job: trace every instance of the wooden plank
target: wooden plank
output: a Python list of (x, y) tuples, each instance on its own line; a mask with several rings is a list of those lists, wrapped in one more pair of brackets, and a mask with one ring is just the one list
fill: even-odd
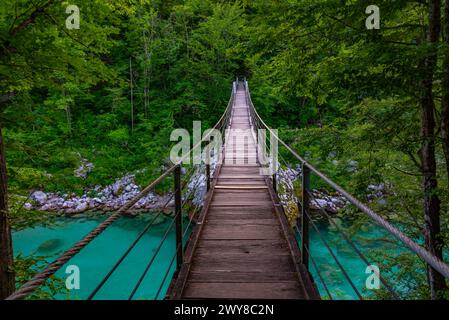
[(267, 207), (273, 204), (269, 200), (263, 190), (259, 190), (251, 192), (231, 193), (227, 193), (222, 190), (217, 189), (213, 199), (214, 205), (215, 202), (220, 203), (224, 203), (227, 205), (235, 205), (243, 203), (243, 204), (248, 203), (268, 203)]
[(225, 160), (231, 160), (228, 158), (237, 159), (257, 159), (257, 157), (258, 157), (256, 153), (250, 154), (243, 152), (238, 153), (231, 150), (228, 150), (225, 154)]
[(224, 201), (219, 200), (221, 201), (215, 201), (210, 205), (213, 207), (242, 207), (262, 207), (269, 208), (273, 205), (272, 202), (268, 201), (247, 201), (249, 200), (233, 201), (232, 203), (227, 200), (222, 200)]
[(240, 179), (238, 180), (245, 179), (257, 179), (264, 180), (264, 176), (256, 175), (242, 175), (244, 174), (238, 175), (222, 174), (217, 178), (222, 179)]
[(203, 230), (202, 235), (202, 240), (206, 239), (217, 240), (221, 239), (225, 240), (230, 239), (239, 239), (243, 240), (248, 239), (277, 239), (281, 237), (281, 229), (277, 226), (233, 226), (207, 225), (207, 223)]
[(234, 164), (240, 165), (247, 164), (255, 164), (257, 163), (257, 159), (256, 158), (250, 159), (237, 158), (237, 159), (232, 158), (228, 158), (223, 162), (227, 165)]
[(206, 246), (211, 248), (216, 247), (220, 247), (224, 246), (230, 248), (234, 247), (237, 248), (247, 248), (263, 246), (270, 247), (274, 249), (279, 249), (285, 247), (286, 243), (285, 239), (279, 238), (274, 239), (250, 240), (241, 240), (237, 239), (225, 240), (204, 240), (198, 243), (198, 248), (202, 247), (206, 247)]
[[(247, 197), (251, 197), (251, 195), (264, 195), (266, 199), (271, 199), (269, 198), (268, 187), (266, 186), (257, 186), (253, 188), (255, 190), (247, 190), (243, 189), (240, 187), (236, 187), (236, 190), (228, 187), (230, 186), (225, 186), (225, 190), (216, 190), (215, 194), (218, 195), (228, 195), (232, 197), (237, 196)], [(218, 186), (215, 186), (215, 189), (217, 189)]]
[[(255, 268), (263, 271), (266, 268), (278, 267), (281, 264), (289, 267), (293, 272), (294, 270), (292, 258), (287, 251), (279, 252), (275, 254), (261, 254), (253, 253), (253, 254), (245, 252), (243, 253), (219, 251), (220, 252), (212, 252), (209, 250), (204, 250), (204, 246), (202, 250), (198, 249), (193, 260), (193, 262), (199, 265), (203, 263), (212, 267), (214, 265), (221, 267), (229, 267), (237, 269), (245, 268), (247, 264), (261, 264)], [(244, 271), (255, 270), (256, 269), (248, 269)]]
[(226, 220), (233, 219), (237, 220), (256, 219), (277, 219), (270, 208), (262, 208), (247, 207), (243, 208), (229, 207), (211, 207), (207, 219), (210, 220)]
[(247, 147), (246, 149), (243, 147), (239, 147), (238, 149), (228, 148), (225, 151), (225, 156), (241, 155), (245, 155), (247, 154), (252, 156), (256, 156), (257, 155), (257, 151), (255, 148), (251, 147)]
[(232, 185), (251, 186), (266, 186), (266, 185), (263, 179), (249, 179), (245, 180), (235, 179), (227, 179), (219, 178), (217, 184), (222, 185)]
[[(255, 146), (256, 142), (250, 132), (245, 132), (243, 131), (248, 131), (246, 127), (245, 130), (238, 130), (234, 132), (230, 132), (232, 133), (226, 137), (225, 142), (226, 147), (239, 146), (243, 147), (244, 146)], [(239, 126), (243, 127), (243, 125), (239, 125)]]
[(228, 272), (244, 272), (249, 270), (253, 272), (263, 272), (267, 273), (276, 272), (293, 272), (295, 271), (291, 256), (287, 255), (266, 256), (264, 257), (258, 256), (257, 258), (250, 255), (229, 255), (218, 253), (220, 254), (203, 256), (196, 254), (192, 261), (191, 272), (208, 272), (212, 271), (219, 272), (223, 271)]
[(234, 190), (255, 190), (266, 189), (269, 187), (265, 186), (243, 186), (231, 185), (227, 186), (223, 185), (219, 185), (215, 186), (215, 189)]
[(240, 211), (233, 214), (233, 215), (235, 215), (230, 217), (232, 214), (226, 213), (215, 213), (212, 215), (208, 216), (208, 221), (221, 220), (227, 220), (231, 218), (242, 220), (263, 219), (272, 219), (276, 221), (277, 221), (275, 217), (270, 213), (269, 212), (263, 213), (245, 213), (244, 211)]
[(223, 169), (234, 168), (238, 169), (239, 168), (247, 168), (260, 169), (260, 165), (254, 165), (250, 166), (246, 165), (240, 166), (229, 166), (223, 165), (222, 167)]
[(248, 283), (272, 283), (287, 282), (296, 281), (296, 276), (295, 272), (273, 272), (275, 273), (257, 272), (252, 271), (242, 272), (214, 271), (200, 272), (192, 271), (189, 278), (189, 282), (193, 283), (194, 282), (211, 283), (209, 282), (218, 283), (239, 283), (243, 282)]
[(220, 201), (220, 200), (233, 202), (242, 200), (255, 201), (261, 201), (265, 200), (269, 201), (270, 200), (266, 190), (261, 189), (257, 190), (251, 190), (247, 191), (241, 190), (234, 191), (230, 190), (223, 190), (217, 189), (214, 196), (213, 201)]
[(277, 221), (274, 219), (231, 219), (227, 218), (229, 219), (222, 219), (218, 221), (216, 220), (208, 220), (207, 219), (206, 224), (212, 226), (253, 226), (274, 225), (278, 225)]
[(210, 214), (212, 215), (217, 213), (226, 214), (268, 214), (272, 216), (277, 218), (274, 211), (274, 206), (267, 207), (261, 206), (256, 206), (249, 208), (245, 208), (244, 210), (235, 206), (230, 207), (228, 206), (216, 206), (214, 207), (209, 209)]
[(206, 299), (299, 299), (303, 298), (300, 291), (299, 284), (294, 281), (289, 282), (273, 283), (208, 283), (188, 282), (186, 288), (184, 298)]
[(203, 240), (198, 245), (196, 253), (199, 254), (203, 253), (206, 254), (214, 254), (218, 251), (225, 254), (250, 254), (258, 256), (259, 255), (285, 255), (289, 253), (285, 250), (289, 248), (286, 242), (280, 239), (274, 239), (272, 240)]

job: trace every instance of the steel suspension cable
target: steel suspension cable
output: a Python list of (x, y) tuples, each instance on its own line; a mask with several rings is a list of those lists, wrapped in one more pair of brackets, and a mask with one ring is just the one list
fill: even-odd
[(131, 294), (127, 300), (131, 300), (134, 296), (140, 286), (146, 275), (153, 263), (169, 234), (175, 223), (175, 221), (178, 215), (183, 213), (182, 212), (175, 215), (175, 216), (172, 220), (172, 221), (170, 225), (166, 231), (157, 248), (150, 260), (148, 264), (143, 273), (139, 279)]
[[(183, 155), (179, 161), (151, 183), (135, 197), (126, 203), (113, 214), (95, 228), (79, 241), (69, 248), (60, 256), (46, 267), (40, 272), (34, 276), (11, 295), (5, 299), (7, 300), (16, 300), (25, 298), (43, 284), (50, 277), (83, 249), (99, 235), (126, 212), (151, 191), (162, 181), (175, 170), (178, 166), (182, 164), (193, 151), (200, 146), (202, 142), (210, 137), (212, 130), (205, 137), (184, 155)], [(226, 109), (222, 116), (214, 127), (216, 129), (218, 126), (223, 124), (224, 120), (229, 121), (229, 114), (236, 91), (236, 87), (234, 82), (233, 87), (232, 94)]]
[(169, 274), (174, 262), (177, 255), (177, 250), (181, 250), (179, 244), (175, 252), (175, 253), (172, 257), (170, 263), (164, 276), (156, 294), (154, 300), (157, 300), (161, 292), (167, 278)]
[(174, 167), (167, 171), (147, 187), (138, 195), (120, 208), (117, 212), (108, 217), (104, 222), (99, 224), (95, 229), (88, 233), (85, 237), (63, 253), (61, 256), (51, 263), (40, 272), (27, 282), (10, 296), (5, 300), (11, 300), (24, 299), (47, 280), (51, 276), (84, 248), (108, 227), (119, 218), (157, 185), (157, 184), (174, 171)]
[[(312, 255), (308, 247), (306, 245), (305, 248), (312, 263), (322, 284), (325, 289), (326, 292), (330, 299), (331, 300), (333, 300), (333, 298), (328, 287), (323, 278)], [(295, 227), (295, 231), (297, 235), (298, 235), (302, 243), (302, 236), (298, 229), (296, 228)]]
[(271, 133), (276, 140), (280, 143), (294, 156), (304, 165), (335, 190), (341, 194), (350, 202), (367, 215), (380, 226), (386, 230), (427, 263), (440, 273), (440, 274), (449, 279), (449, 266), (443, 261), (419, 245), (394, 226), (356, 198), (321, 172), (299, 155), (274, 133), (260, 117), (252, 102), (247, 83), (245, 83), (246, 92), (248, 97), (249, 105), (255, 117), (259, 120), (263, 127)]
[[(136, 239), (122, 256), (113, 267), (109, 273), (107, 275), (95, 289), (88, 298), (88, 300), (91, 300), (98, 292), (104, 284), (105, 284), (112, 274), (118, 267), (128, 255), (137, 244), (144, 235), (153, 225), (156, 219), (160, 216), (161, 216), (161, 212), (159, 212), (156, 216), (143, 230)], [(186, 230), (189, 228), (193, 218), (193, 215)], [(194, 168), (193, 166), (191, 171), (190, 169), (190, 173), (192, 173)], [(195, 189), (199, 184), (197, 183)], [(165, 206), (166, 208), (167, 204), (167, 202)], [(184, 236), (186, 233), (185, 231)]]
[(92, 300), (94, 297), (107, 281), (132, 250), (137, 244), (140, 240), (153, 225), (157, 218), (161, 216), (161, 212), (159, 212), (145, 227), (140, 233), (138, 236), (128, 248), (125, 252), (102, 280), (88, 297), (87, 300)]
[[(114, 265), (108, 273), (97, 286), (89, 296), (86, 300), (92, 300), (94, 297), (112, 275), (119, 266), (129, 254), (132, 250), (147, 232), (154, 224), (157, 218), (161, 216), (163, 208), (164, 210), (173, 197), (171, 197), (162, 208), (156, 215), (145, 227), (140, 233), (138, 236)], [(177, 189), (174, 194), (179, 190)]]
[[(355, 244), (350, 238), (342, 229), (329, 215), (324, 209), (320, 207), (319, 210), (327, 219), (340, 233), (344, 238), (348, 244), (352, 247), (359, 257), (367, 266), (371, 266), (372, 265), (358, 248)], [(396, 293), (381, 275), (379, 275), (379, 279), (396, 300), (400, 300), (399, 296)], [(313, 195), (309, 192), (308, 192), (310, 199), (316, 200)]]
[[(170, 272), (172, 266), (174, 262), (177, 255), (178, 250), (182, 249), (180, 247), (182, 243), (179, 243), (177, 247), (175, 252), (171, 259), (170, 263), (164, 276), (161, 284), (159, 287), (155, 297), (154, 300), (157, 300), (165, 282)], [(193, 221), (193, 218), (195, 214), (197, 211), (197, 209), (196, 209), (190, 220), (188, 225), (185, 230), (182, 238), (184, 240), (188, 230)]]
[(306, 210), (305, 213), (316, 232), (319, 236), (321, 240), (331, 255), (334, 260), (337, 264), (339, 268), (350, 285), (360, 300), (363, 300), (363, 297), (353, 282), (350, 278), (347, 272), (340, 262), (336, 256), (334, 252), (330, 247), (325, 238), (321, 233), (313, 220), (307, 212)]

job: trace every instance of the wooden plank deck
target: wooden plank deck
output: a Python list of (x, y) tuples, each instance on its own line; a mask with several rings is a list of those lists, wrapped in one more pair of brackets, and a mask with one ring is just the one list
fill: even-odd
[[(199, 218), (199, 230), (194, 231), (191, 239), (194, 243), (187, 248), (185, 262), (178, 276), (174, 281), (167, 297), (173, 299), (319, 299), (318, 293), (308, 273), (299, 262), (299, 252), (289, 226), (279, 208), (274, 205), (276, 197), (265, 176), (260, 175), (256, 152), (256, 143), (251, 135), (236, 134), (228, 136), (225, 142), (225, 158), (218, 175), (213, 184), (208, 205), (203, 216)], [(250, 118), (244, 90), (238, 89), (230, 122), (232, 129), (251, 129)]]

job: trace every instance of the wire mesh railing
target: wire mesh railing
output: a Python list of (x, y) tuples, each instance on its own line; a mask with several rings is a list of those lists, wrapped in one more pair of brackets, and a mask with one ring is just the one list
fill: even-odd
[[(271, 139), (275, 139), (277, 151), (276, 163), (270, 163), (275, 169), (271, 178), (273, 189), (277, 194), (285, 213), (293, 228), (298, 241), (302, 263), (309, 271), (314, 271), (328, 299), (335, 299), (334, 295), (316, 259), (312, 254), (310, 239), (310, 231), (314, 232), (321, 244), (328, 252), (333, 262), (358, 299), (364, 299), (364, 295), (354, 281), (316, 222), (316, 214), (328, 221), (358, 258), (368, 267), (373, 266), (369, 260), (351, 237), (337, 224), (323, 207), (319, 206), (312, 211), (312, 203), (318, 202), (311, 187), (311, 175), (319, 179), (345, 199), (346, 203), (353, 206), (368, 217), (373, 222), (384, 230), (387, 234), (392, 236), (418, 257), (445, 277), (449, 279), (449, 266), (411, 239), (385, 219), (376, 213), (309, 163), (282, 140), (278, 137), (277, 133), (268, 126), (259, 115), (252, 101), (247, 80), (244, 81), (246, 97), (250, 110), (251, 125), (255, 136), (266, 141), (258, 141), (258, 145), (266, 146), (271, 154)], [(377, 276), (391, 299), (401, 299), (395, 288), (380, 272)], [(294, 176), (291, 180), (283, 177), (289, 170), (294, 171)], [(258, 135), (259, 130), (269, 131), (269, 135)], [(283, 153), (288, 155), (292, 161), (288, 161), (283, 157)], [(258, 157), (261, 153), (265, 154), (265, 150), (258, 150)], [(290, 214), (292, 210), (297, 212), (296, 217)], [(292, 164), (297, 166), (297, 170), (292, 170)], [(308, 269), (310, 261), (312, 269)]]

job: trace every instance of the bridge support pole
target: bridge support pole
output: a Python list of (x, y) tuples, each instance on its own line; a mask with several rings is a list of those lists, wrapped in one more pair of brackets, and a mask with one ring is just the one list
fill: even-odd
[(183, 236), (182, 213), (182, 201), (181, 178), (181, 167), (179, 164), (174, 171), (174, 181), (175, 203), (175, 213), (176, 235), (176, 243), (177, 261), (176, 259), (177, 265), (176, 263), (178, 272), (183, 262)]
[(275, 172), (272, 176), (272, 180), (273, 188), (274, 192), (277, 193), (277, 177)]
[(210, 189), (211, 176), (210, 173), (210, 164), (206, 164), (206, 177), (207, 193)]
[(309, 201), (310, 183), (310, 170), (304, 163), (302, 166), (302, 195), (301, 218), (301, 235), (302, 239), (301, 252), (301, 259), (303, 264), (308, 271), (309, 268), (309, 215), (308, 217), (309, 211), (309, 205), (310, 199)]

